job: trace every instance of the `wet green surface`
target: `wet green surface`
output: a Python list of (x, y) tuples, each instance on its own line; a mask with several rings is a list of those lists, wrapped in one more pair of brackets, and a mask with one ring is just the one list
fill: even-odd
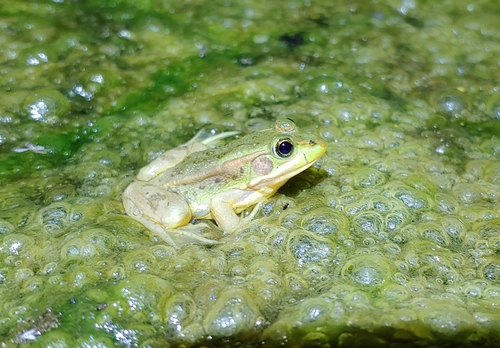
[[(7, 346), (27, 344), (52, 347), (99, 346), (302, 346), (496, 346), (500, 335), (500, 163), (500, 75), (498, 58), (500, 54), (500, 6), (494, 1), (364, 1), (267, 2), (251, 1), (27, 1), (4, 1), (0, 9), (0, 341)], [(223, 244), (212, 247), (190, 245), (176, 251), (122, 212), (121, 194), (140, 168), (166, 150), (186, 141), (199, 130), (254, 132), (271, 126), (278, 117), (293, 118), (301, 130), (327, 139), (330, 149), (317, 165), (291, 181), (261, 209), (252, 226), (220, 239)]]

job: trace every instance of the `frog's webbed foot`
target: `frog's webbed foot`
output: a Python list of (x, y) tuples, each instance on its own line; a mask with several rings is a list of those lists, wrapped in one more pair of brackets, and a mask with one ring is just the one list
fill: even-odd
[(222, 231), (215, 227), (213, 223), (210, 225), (206, 222), (200, 222), (202, 223), (191, 224), (178, 228), (174, 229), (169, 235), (174, 240), (176, 244), (180, 246), (188, 244), (210, 245), (221, 244), (217, 239), (222, 238)]
[(180, 228), (167, 228), (151, 221), (141, 221), (141, 223), (164, 241), (178, 250), (182, 246), (188, 244), (209, 245), (213, 245), (221, 243), (216, 240), (205, 237), (202, 233), (203, 230), (209, 228), (211, 233), (214, 229), (209, 227), (208, 224), (202, 223), (184, 226)]

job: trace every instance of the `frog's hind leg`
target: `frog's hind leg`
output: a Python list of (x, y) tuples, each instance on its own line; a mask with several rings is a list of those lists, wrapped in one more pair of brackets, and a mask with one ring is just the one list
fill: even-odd
[(239, 134), (239, 132), (237, 131), (230, 131), (221, 133), (214, 135), (207, 131), (203, 129), (198, 132), (197, 132), (193, 138), (188, 141), (185, 145), (199, 143), (203, 144), (206, 146), (213, 146), (217, 141)]
[(196, 152), (203, 151), (214, 145), (217, 141), (240, 133), (235, 131), (221, 133), (216, 135), (213, 135), (202, 128), (192, 139), (187, 142), (164, 152), (158, 157), (150, 163), (141, 169), (137, 175), (137, 179), (143, 181), (148, 181), (181, 162), (189, 155)]
[(133, 218), (141, 223), (156, 234), (167, 243), (177, 248), (181, 245), (192, 243), (199, 244), (216, 244), (217, 242), (204, 237), (201, 234), (202, 227), (194, 224), (192, 228), (189, 224), (192, 214), (189, 206), (185, 200), (176, 193), (162, 189), (144, 182), (133, 182), (124, 192), (122, 198), (126, 213)]

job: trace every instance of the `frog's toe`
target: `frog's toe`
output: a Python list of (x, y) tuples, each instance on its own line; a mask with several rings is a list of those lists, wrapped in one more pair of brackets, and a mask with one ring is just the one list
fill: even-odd
[(166, 229), (162, 226), (154, 222), (146, 220), (142, 220), (141, 223), (151, 231), (153, 232), (163, 240), (170, 245), (177, 249), (179, 249), (179, 245), (171, 238), (169, 233), (167, 233), (171, 230)]
[(251, 223), (255, 216), (257, 214), (264, 203), (264, 201), (260, 201), (254, 206), (248, 215), (244, 216), (243, 215), (244, 213), (241, 214), (240, 223), (240, 227), (243, 227), (248, 225)]
[(178, 245), (195, 244), (209, 245), (220, 244), (219, 240), (222, 236), (223, 232), (212, 224), (205, 222), (199, 222), (195, 224), (190, 224), (179, 228), (168, 230), (170, 236)]
[(154, 222), (145, 220), (140, 222), (165, 242), (177, 249), (184, 245), (190, 244), (207, 245), (212, 245), (221, 243), (216, 240), (208, 238), (202, 234), (203, 228), (205, 224), (198, 224), (191, 227), (176, 228), (170, 229)]
[(168, 236), (179, 246), (182, 246), (187, 244), (210, 245), (220, 244), (220, 242), (216, 240), (207, 238), (198, 233), (194, 233), (190, 231), (186, 231), (179, 229), (170, 231), (173, 233)]

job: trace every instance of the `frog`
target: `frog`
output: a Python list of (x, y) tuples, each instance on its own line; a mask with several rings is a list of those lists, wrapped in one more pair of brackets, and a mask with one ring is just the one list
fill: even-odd
[[(291, 178), (302, 172), (314, 164), (327, 151), (327, 143), (319, 137), (299, 131), (293, 120), (285, 118), (278, 118), (272, 127), (245, 135), (236, 137), (239, 133), (235, 131), (206, 136), (207, 132), (200, 131), (189, 141), (175, 148), (166, 151), (139, 171), (134, 181), (127, 187), (122, 195), (122, 200), (126, 214), (142, 224), (168, 244), (177, 249), (186, 244), (214, 245), (222, 242), (213, 238), (208, 238), (200, 232), (208, 225), (201, 221), (214, 221), (224, 237), (232, 234), (250, 224), (263, 203)], [(235, 137), (235, 140), (219, 144), (230, 137)], [(243, 216), (242, 212), (252, 208), (248, 215)]]

